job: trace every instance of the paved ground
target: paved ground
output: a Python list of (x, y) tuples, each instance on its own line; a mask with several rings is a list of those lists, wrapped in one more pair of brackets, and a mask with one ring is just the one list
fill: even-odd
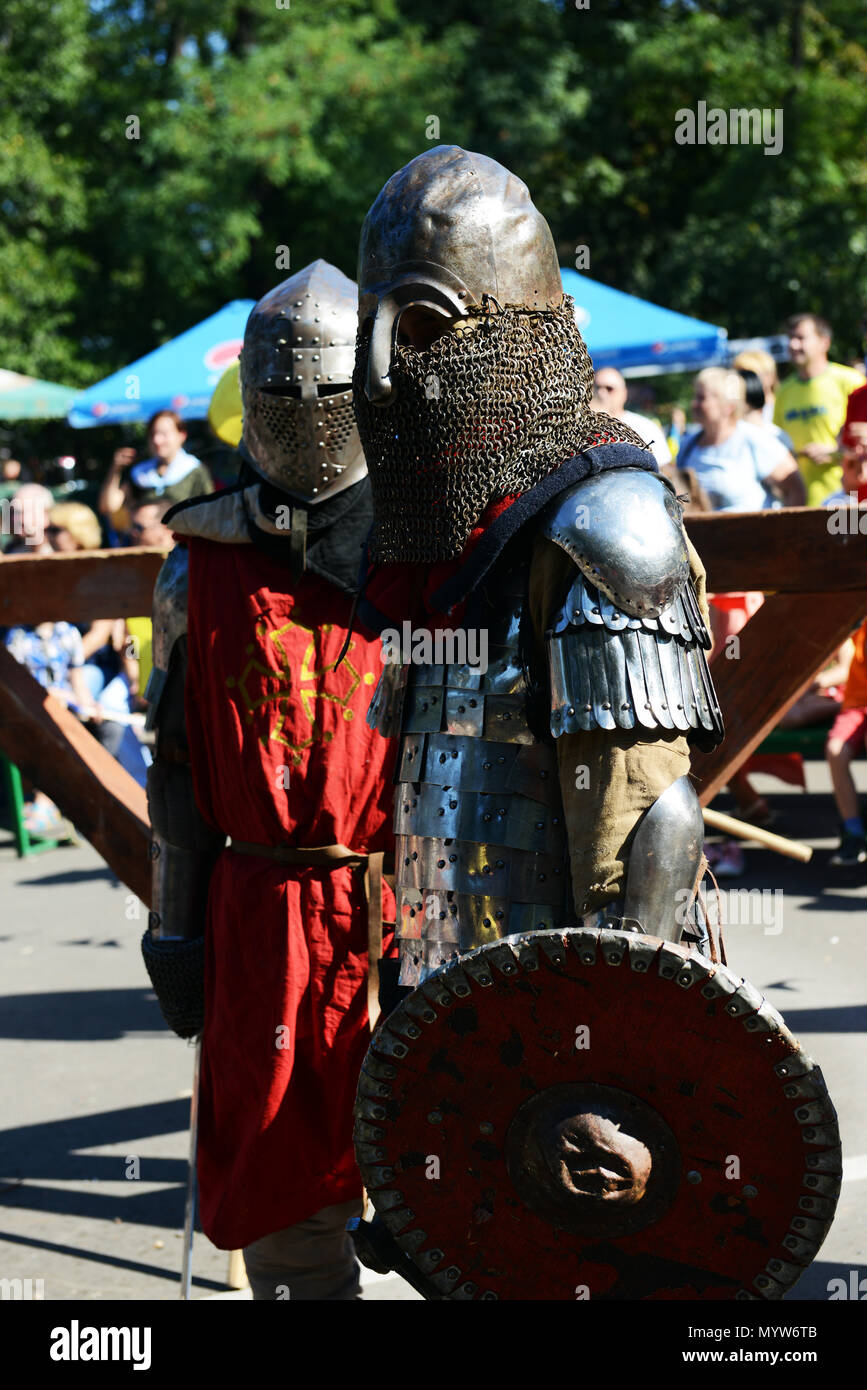
[[(64, 848), (21, 862), (0, 830), (0, 978), (0, 1112), (7, 1126), (0, 1136), (0, 1277), (43, 1279), (45, 1299), (172, 1299), (178, 1295), (192, 1051), (166, 1030), (140, 964), (138, 906), (90, 847)], [(782, 889), (778, 915), (767, 934), (761, 924), (728, 927), (729, 963), (769, 996), (807, 1049), (820, 1061), (841, 1119), (847, 1173), (837, 1219), (818, 1260), (790, 1298), (824, 1300), (831, 1277), (867, 1276), (867, 1098), (864, 1084), (867, 987), (861, 938), (867, 901), (867, 873), (839, 873), (826, 867), (836, 823), (823, 764), (808, 768), (809, 796), (757, 778), (758, 786), (772, 790), (781, 832), (806, 839), (817, 848), (808, 867), (759, 850), (748, 850), (748, 873), (732, 887)], [(194, 1254), (195, 1298), (244, 1296), (226, 1293), (227, 1257), (198, 1234)], [(370, 1278), (365, 1297), (415, 1299), (400, 1280)]]

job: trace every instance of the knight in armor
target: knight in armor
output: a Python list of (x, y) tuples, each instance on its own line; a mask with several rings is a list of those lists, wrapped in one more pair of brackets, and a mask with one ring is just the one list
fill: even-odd
[[(374, 513), (361, 615), (382, 635), (387, 658), (368, 720), (398, 746), (394, 812), (399, 988), (388, 997), (359, 1082), (355, 1149), (378, 1218), (356, 1228), (356, 1245), (376, 1268), (396, 1268), (431, 1299), (610, 1297), (733, 1297), (756, 1251), (743, 1237), (749, 1200), (772, 1201), (762, 1160), (735, 1203), (724, 1188), (724, 1140), (710, 1134), (723, 1102), (743, 1090), (742, 1131), (751, 1104), (800, 1135), (782, 1078), (811, 1070), (768, 1005), (719, 965), (695, 899), (703, 864), (703, 815), (689, 776), (691, 746), (712, 749), (724, 732), (706, 657), (710, 644), (703, 568), (683, 530), (679, 500), (641, 440), (622, 422), (591, 411), (594, 372), (561, 279), (552, 235), (523, 183), (490, 157), (439, 146), (415, 158), (385, 184), (363, 223), (359, 257), (359, 336), (353, 385), (357, 421), (370, 472)], [(773, 1046), (715, 1093), (697, 1059), (701, 1029), (747, 1013)], [(794, 1281), (789, 1248), (806, 1257), (807, 1244), (782, 1226), (778, 1253), (746, 1298)], [(800, 1156), (781, 1205), (780, 1223), (795, 1209), (804, 1160)], [(714, 1058), (742, 1059), (714, 1038)], [(768, 1095), (756, 1081), (765, 1060)]]
[(368, 953), (375, 980), (384, 913), (391, 920), (391, 890), (382, 882), (383, 856), (391, 851), (391, 749), (364, 721), (372, 686), (380, 671), (380, 643), (349, 626), (364, 542), (372, 517), (370, 483), (353, 415), (351, 389), (357, 309), (357, 287), (321, 259), (276, 287), (254, 307), (247, 324), (241, 357), (244, 462), (237, 487), (173, 508), (169, 523), (180, 541), (160, 572), (154, 603), (154, 673), (148, 692), (157, 748), (147, 787), (152, 824), (153, 901), (143, 955), (167, 1022), (182, 1037), (202, 1036), (197, 1157), (201, 1227), (219, 1249), (243, 1248), (254, 1299), (347, 1300), (359, 1297), (358, 1268), (344, 1225), (361, 1210), (361, 1182), (351, 1147), (352, 1104), (359, 1067), (368, 1042)]
[(369, 463), (374, 502), (370, 576), (362, 610), (382, 631), (409, 619), (410, 629), (480, 630), (488, 666), (389, 662), (372, 711), (374, 725), (401, 739), (396, 810), (398, 921), (402, 986), (414, 986), (451, 955), (519, 931), (613, 917), (672, 940), (681, 939), (702, 856), (701, 809), (689, 779), (690, 742), (712, 748), (723, 732), (705, 655), (709, 645), (703, 569), (684, 532), (675, 490), (659, 476), (653, 456), (627, 425), (591, 410), (593, 369), (561, 281), (552, 235), (521, 182), (491, 158), (441, 146), (415, 159), (388, 182), (367, 215), (360, 248), (360, 339), (355, 378), (357, 419)]

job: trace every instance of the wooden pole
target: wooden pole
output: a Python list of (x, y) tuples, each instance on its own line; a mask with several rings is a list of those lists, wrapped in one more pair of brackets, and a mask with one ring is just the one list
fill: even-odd
[(810, 861), (813, 851), (810, 846), (775, 834), (760, 827), (755, 826), (709, 808), (703, 808), (703, 817), (706, 825), (713, 829), (747, 840), (754, 841), (785, 856), (805, 863)]
[(36, 787), (46, 793), (98, 851), (118, 877), (149, 907), (150, 901), (149, 820), (145, 792), (122, 766), (99, 744), (62, 702), (52, 697), (4, 647), (0, 646), (0, 749)]

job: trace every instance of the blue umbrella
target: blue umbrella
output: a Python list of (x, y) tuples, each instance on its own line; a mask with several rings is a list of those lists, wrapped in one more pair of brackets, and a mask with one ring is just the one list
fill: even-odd
[(156, 410), (169, 408), (176, 410), (185, 418), (205, 418), (216, 385), (223, 372), (239, 355), (245, 327), (254, 300), (235, 300), (202, 322), (128, 366), (90, 387), (75, 399), (66, 418), (71, 426), (81, 428), (104, 424), (147, 421)]
[(578, 324), (596, 368), (607, 367), (677, 371), (725, 360), (726, 331), (713, 325), (667, 309), (597, 282), (568, 268), (562, 268), (561, 274), (564, 290), (574, 298)]

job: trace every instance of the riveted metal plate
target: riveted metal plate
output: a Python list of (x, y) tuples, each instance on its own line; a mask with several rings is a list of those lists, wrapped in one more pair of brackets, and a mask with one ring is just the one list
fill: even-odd
[(582, 929), (569, 933), (568, 941), (569, 947), (578, 957), (582, 964), (586, 966), (591, 966), (597, 963), (599, 948), (599, 940), (600, 932), (596, 929)]
[(651, 969), (654, 963), (659, 947), (656, 939), (644, 939), (631, 933), (627, 945), (630, 969), (638, 973), (645, 973)]
[[(383, 1223), (392, 1235), (396, 1236), (407, 1229), (416, 1219), (415, 1213), (409, 1208), (399, 1208), (394, 1210), (381, 1212)], [(379, 1212), (379, 1207), (377, 1203), (377, 1211)]]
[(380, 1146), (362, 1141), (353, 1131), (356, 1155), (358, 1163), (373, 1164), (383, 1160), (386, 1156), (385, 1150)]
[(398, 1069), (393, 1063), (384, 1061), (372, 1052), (368, 1052), (362, 1065), (362, 1069), (368, 1076), (380, 1081), (388, 1081), (397, 1077)]
[(724, 1006), (725, 1012), (732, 1017), (742, 1018), (757, 1011), (762, 1006), (762, 995), (745, 980), (738, 988)]
[(812, 1194), (816, 1194), (822, 1197), (836, 1199), (839, 1195), (842, 1178), (841, 1174), (824, 1174), (816, 1172), (808, 1172), (803, 1175), (803, 1186)]
[(816, 1064), (812, 1059), (802, 1052), (796, 1052), (775, 1064), (774, 1069), (775, 1073), (782, 1079), (796, 1078), (807, 1075), (816, 1069)]
[(804, 1273), (804, 1266), (794, 1264), (778, 1258), (770, 1259), (765, 1267), (765, 1271), (783, 1289), (787, 1289), (793, 1286)]
[(782, 1298), (786, 1289), (782, 1286), (767, 1273), (764, 1272), (754, 1277), (753, 1284), (767, 1301), (776, 1301)]
[(462, 963), (466, 975), (470, 977), (475, 984), (483, 988), (487, 988), (493, 984), (493, 976), (487, 962), (487, 956), (474, 955), (465, 958)]
[(806, 1157), (806, 1167), (814, 1173), (842, 1175), (842, 1148), (831, 1145), (823, 1153), (808, 1153)]
[(624, 961), (628, 951), (628, 943), (624, 936), (612, 931), (601, 930), (599, 935), (598, 944), (603, 960), (610, 966), (619, 966)]
[(412, 1256), (414, 1264), (425, 1274), (429, 1274), (440, 1265), (441, 1265), (445, 1257), (444, 1252), (437, 1248), (425, 1251), (420, 1251)]
[(403, 1060), (407, 1053), (407, 1044), (398, 1037), (392, 1035), (387, 1028), (382, 1027), (372, 1041), (372, 1046), (379, 1056), (392, 1057)]
[(427, 1233), (421, 1230), (417, 1230), (408, 1231), (396, 1237), (396, 1243), (407, 1253), (413, 1256), (428, 1239)]
[(485, 727), (486, 696), (479, 692), (445, 689), (445, 709), (446, 713), (445, 726), (450, 735), (481, 738)]
[(406, 697), (403, 730), (404, 734), (415, 734), (427, 732), (437, 732), (441, 727), (444, 715), (443, 687), (426, 687), (416, 685), (409, 690)]
[(526, 722), (526, 699), (524, 695), (502, 695), (492, 694), (486, 697), (484, 728), (484, 738), (498, 742), (525, 744), (532, 744), (536, 741)]
[(391, 1093), (391, 1088), (386, 1082), (377, 1080), (367, 1074), (362, 1070), (359, 1077), (358, 1089), (360, 1095), (373, 1100), (379, 1098), (388, 1097)]

